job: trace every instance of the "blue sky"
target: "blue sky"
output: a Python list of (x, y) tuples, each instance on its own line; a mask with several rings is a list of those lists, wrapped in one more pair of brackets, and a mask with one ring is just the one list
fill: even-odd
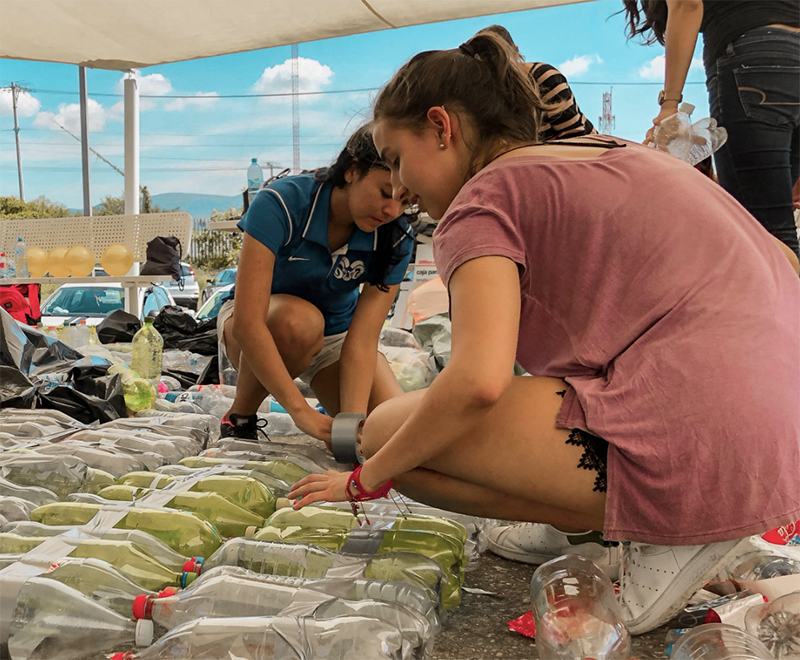
[[(581, 109), (596, 126), (602, 108), (602, 94), (612, 88), (617, 137), (640, 141), (657, 113), (656, 96), (663, 82), (663, 48), (657, 45), (646, 47), (625, 38), (623, 15), (611, 16), (622, 7), (621, 0), (600, 0), (593, 2), (392, 30), (299, 44), (301, 91), (355, 90), (382, 86), (406, 60), (420, 51), (456, 47), (482, 27), (496, 22), (508, 28), (527, 61), (543, 61), (561, 68), (570, 81)], [(181, 192), (237, 195), (246, 183), (246, 170), (252, 156), (287, 167), (292, 165), (292, 119), (290, 98), (222, 98), (227, 95), (290, 92), (290, 46), (141, 69), (140, 77), (140, 180), (152, 193)], [(0, 86), (18, 82), (33, 90), (20, 98), (20, 129), (25, 196), (29, 200), (42, 195), (73, 208), (82, 208), (80, 144), (59, 126), (79, 136), (77, 66), (0, 59)], [(300, 100), (301, 167), (310, 168), (325, 165), (333, 159), (350, 133), (368, 117), (374, 91), (306, 96)], [(90, 146), (123, 170), (122, 72), (88, 70)], [(19, 195), (10, 93), (0, 91), (0, 195)], [(123, 177), (94, 155), (91, 159), (92, 203), (97, 204), (106, 194), (123, 195)], [(694, 120), (708, 116), (700, 38), (683, 97), (696, 106)], [(169, 98), (178, 95), (202, 95), (206, 98)]]

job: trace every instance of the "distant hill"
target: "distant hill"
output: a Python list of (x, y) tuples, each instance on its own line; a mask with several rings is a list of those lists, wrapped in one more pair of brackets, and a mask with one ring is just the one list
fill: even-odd
[(229, 196), (186, 193), (164, 193), (152, 195), (152, 202), (165, 210), (175, 210), (188, 212), (194, 219), (209, 218), (214, 210), (225, 211), (230, 207), (240, 208), (242, 204), (242, 195)]

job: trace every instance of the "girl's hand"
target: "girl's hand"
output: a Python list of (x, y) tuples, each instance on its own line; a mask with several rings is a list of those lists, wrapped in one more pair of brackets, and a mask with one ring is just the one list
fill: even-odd
[(333, 418), (319, 412), (308, 406), (303, 410), (292, 415), (293, 420), (300, 430), (307, 434), (324, 442), (329, 449), (331, 448), (331, 430)]
[(345, 472), (328, 471), (322, 474), (312, 474), (295, 483), (287, 496), (291, 500), (298, 500), (293, 505), (293, 509), (297, 510), (311, 503), (323, 501), (329, 502), (348, 501), (346, 488), (350, 474)]
[(653, 118), (653, 127), (648, 130), (646, 137), (643, 143), (646, 145), (655, 142), (654, 135), (655, 127), (659, 125), (664, 119), (677, 113), (678, 111), (678, 103), (674, 101), (665, 101), (657, 117)]

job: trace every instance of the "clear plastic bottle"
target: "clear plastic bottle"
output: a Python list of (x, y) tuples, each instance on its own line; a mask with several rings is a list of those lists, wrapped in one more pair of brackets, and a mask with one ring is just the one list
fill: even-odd
[(17, 497), (30, 502), (38, 506), (58, 501), (58, 496), (52, 491), (46, 488), (34, 486), (22, 486), (14, 483), (6, 479), (0, 478), (0, 496), (8, 496)]
[(90, 344), (90, 333), (89, 328), (85, 319), (83, 319), (76, 325), (75, 330), (77, 345), (81, 347), (86, 346)]
[(765, 646), (752, 635), (741, 628), (727, 624), (717, 623), (699, 625), (679, 638), (674, 645), (670, 656), (670, 660), (774, 660), (773, 656)]
[(153, 326), (154, 318), (149, 316), (145, 318), (144, 326), (137, 331), (132, 341), (132, 359), (131, 368), (143, 378), (150, 381), (156, 389), (162, 374), (163, 339), (160, 334)]
[(784, 595), (764, 604), (749, 609), (745, 616), (745, 624), (747, 631), (759, 639), (773, 655), (776, 659), (781, 660), (800, 657), (800, 591), (796, 591)]
[[(316, 592), (322, 595), (356, 601), (370, 599), (394, 603), (415, 611), (428, 620), (434, 633), (440, 632), (441, 624), (438, 612), (432, 604), (428, 592), (416, 586), (398, 581), (389, 581), (359, 578), (319, 578), (291, 577), (256, 573), (248, 569), (237, 566), (220, 565), (203, 572), (185, 591), (194, 590), (200, 585), (211, 580), (222, 579), (239, 579), (283, 585), (308, 591)], [(158, 596), (170, 596), (179, 592), (176, 588), (168, 587), (160, 592)]]
[[(219, 533), (211, 524), (190, 513), (169, 509), (153, 509), (136, 506), (131, 508), (121, 520), (114, 526), (118, 529), (136, 529), (151, 534), (165, 543), (174, 551), (186, 557), (208, 557), (214, 553), (222, 543)], [(81, 502), (59, 502), (40, 507), (31, 514), (31, 520), (48, 525), (82, 525), (87, 523), (101, 510), (101, 505)]]
[(282, 613), (294, 616), (313, 616), (318, 619), (328, 619), (336, 616), (349, 615), (373, 616), (397, 628), (416, 651), (415, 656), (425, 657), (424, 649), (429, 646), (433, 636), (432, 627), (423, 615), (400, 604), (367, 599), (360, 601), (348, 600), (288, 585), (221, 575), (198, 586), (193, 585), (177, 594), (157, 597), (150, 595), (138, 595), (132, 607), (135, 618), (149, 618), (168, 630), (200, 617), (213, 617), (276, 616)]
[(76, 590), (57, 581), (39, 577), (27, 580), (19, 592), (10, 623), (8, 644), (11, 657), (15, 660), (75, 660), (99, 656), (115, 647), (135, 643), (141, 647), (152, 644), (153, 634), (152, 622), (135, 622), (103, 606)]
[(252, 158), (251, 163), (247, 171), (247, 180), (248, 178), (247, 186), (248, 192), (253, 192), (257, 193), (261, 188), (263, 184), (263, 171), (257, 161), (257, 158)]
[(98, 336), (96, 326), (92, 325), (88, 327), (89, 335), (89, 345), (96, 345), (101, 343)]
[(630, 657), (631, 647), (630, 636), (622, 618), (612, 584), (604, 572), (590, 560), (576, 555), (565, 555), (542, 565), (535, 571), (531, 583), (532, 614), (536, 627), (536, 643), (540, 657), (557, 660), (582, 660), (589, 657), (598, 660), (625, 660)]
[(8, 260), (5, 253), (0, 253), (0, 279), (3, 279), (11, 277), (11, 275)]
[[(114, 566), (103, 560), (92, 558), (65, 558), (53, 564), (41, 577), (56, 580), (82, 593), (102, 605), (130, 619), (135, 598), (142, 594), (142, 587), (127, 577)], [(150, 595), (155, 595), (155, 592), (146, 592)]]
[(9, 522), (28, 520), (32, 512), (35, 510), (36, 506), (28, 501), (17, 497), (9, 496), (0, 496), (0, 515), (3, 515)]
[(45, 487), (63, 499), (68, 495), (77, 491), (95, 493), (114, 482), (114, 478), (108, 473), (88, 467), (85, 462), (73, 456), (67, 455), (54, 456), (37, 453), (7, 453), (0, 453), (0, 464), (6, 480), (22, 486), (32, 486)]
[[(206, 560), (202, 567), (203, 572), (222, 565), (238, 566), (260, 573), (293, 577), (306, 577), (317, 578), (338, 576), (340, 568), (347, 571), (348, 576), (379, 580), (398, 581), (420, 587), (428, 593), (432, 603), (437, 607), (443, 602), (442, 592), (448, 587), (445, 571), (435, 561), (421, 555), (405, 552), (393, 552), (372, 556), (349, 556), (345, 559), (334, 552), (311, 544), (271, 542), (234, 537)], [(445, 607), (455, 607), (461, 600), (455, 594), (445, 603)], [(458, 591), (461, 587), (450, 585), (450, 590)]]
[[(182, 660), (205, 660), (234, 657), (238, 660), (263, 660), (267, 658), (336, 658), (340, 660), (396, 660), (406, 657), (402, 635), (395, 627), (372, 617), (351, 616), (325, 621), (304, 617), (275, 617), (207, 618), (194, 620), (180, 626), (162, 637), (154, 644), (140, 653), (118, 653), (111, 656), (111, 660), (164, 660), (178, 658)], [(302, 656), (298, 655), (298, 648), (303, 650)]]
[(28, 269), (27, 246), (22, 237), (19, 237), (14, 250), (14, 262), (16, 277), (21, 278), (28, 278), (30, 274)]

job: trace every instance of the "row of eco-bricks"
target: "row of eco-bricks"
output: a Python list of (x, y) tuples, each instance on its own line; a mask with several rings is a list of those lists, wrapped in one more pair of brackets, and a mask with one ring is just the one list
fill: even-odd
[(152, 412), (89, 427), (57, 411), (5, 409), (0, 414), (0, 643), (12, 660), (113, 657), (118, 659), (205, 658), (428, 658), (445, 612), (459, 605), (465, 567), (482, 550), (483, 520), (435, 509), (399, 498), (364, 503), (370, 524), (359, 524), (347, 505), (308, 506), (296, 512), (284, 497), (294, 482), (312, 472), (343, 468), (324, 450), (299, 441), (258, 443), (218, 438), (218, 419), (207, 415)]

